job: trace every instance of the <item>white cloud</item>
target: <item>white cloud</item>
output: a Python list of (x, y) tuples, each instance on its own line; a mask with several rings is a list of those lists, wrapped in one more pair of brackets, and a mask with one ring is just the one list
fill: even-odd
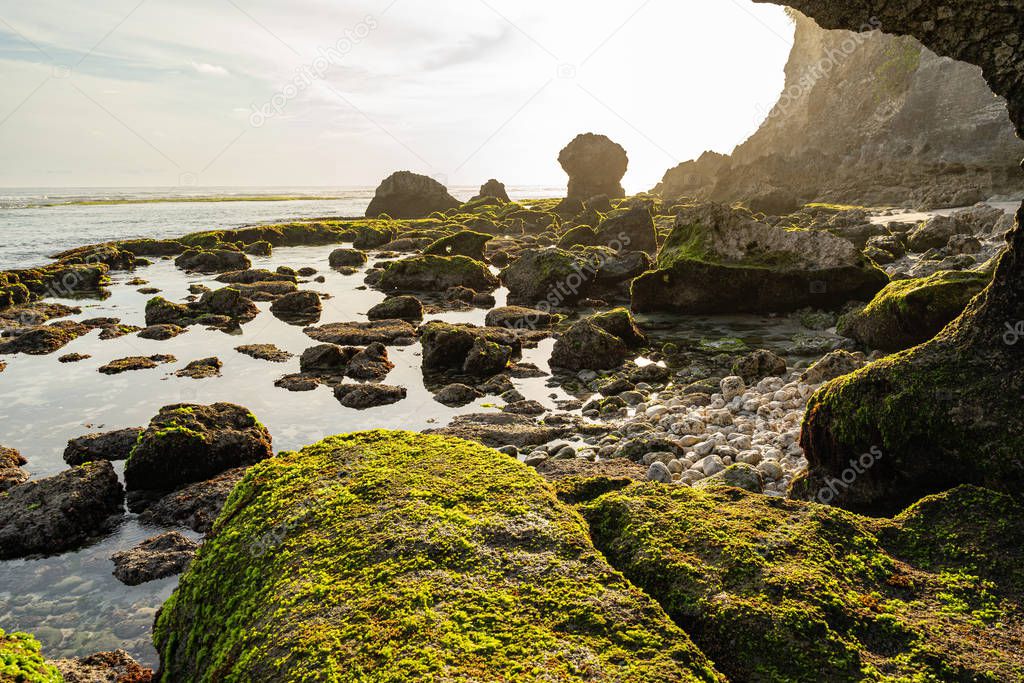
[(199, 73), (203, 75), (207, 75), (223, 77), (229, 76), (230, 72), (224, 67), (206, 63), (198, 63), (192, 60), (191, 62), (192, 67)]

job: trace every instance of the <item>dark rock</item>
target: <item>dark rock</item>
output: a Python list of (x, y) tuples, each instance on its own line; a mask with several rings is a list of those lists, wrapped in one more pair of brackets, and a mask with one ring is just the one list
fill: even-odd
[(442, 238), (425, 247), (422, 253), (426, 255), (449, 256), (465, 256), (480, 261), (484, 261), (484, 250), (488, 242), (494, 239), (493, 235), (468, 230), (464, 230)]
[(488, 312), (485, 318), (485, 324), (489, 327), (498, 327), (512, 329), (532, 329), (549, 327), (553, 321), (553, 316), (545, 311), (517, 306), (505, 306), (507, 307), (496, 308)]
[(371, 321), (380, 320), (402, 320), (412, 322), (417, 322), (422, 320), (424, 316), (424, 307), (417, 297), (406, 295), (391, 296), (373, 307), (367, 312), (367, 316)]
[(359, 350), (354, 347), (343, 347), (336, 344), (321, 344), (305, 349), (300, 358), (300, 369), (302, 373), (322, 375), (344, 375), (350, 363)]
[(145, 357), (137, 356), (115, 359), (97, 369), (101, 374), (112, 375), (120, 374), (124, 372), (157, 368), (161, 364), (175, 363), (177, 360), (173, 355), (158, 354), (153, 356)]
[(141, 523), (152, 526), (180, 526), (189, 528), (196, 532), (205, 534), (210, 532), (230, 493), (245, 474), (247, 467), (241, 467), (226, 471), (210, 479), (190, 484), (159, 499), (143, 511), (139, 518)]
[(620, 307), (606, 312), (596, 314), (588, 318), (590, 322), (612, 335), (619, 338), (630, 348), (635, 348), (647, 344), (647, 337), (637, 326), (630, 312), (625, 308)]
[(837, 329), (839, 334), (854, 339), (868, 348), (891, 352), (907, 349), (931, 339), (950, 322), (962, 313), (972, 299), (984, 289), (991, 280), (991, 276), (972, 271), (960, 272), (941, 271), (927, 278), (894, 281), (887, 286), (865, 307), (845, 315), (840, 319)]
[(384, 379), (395, 366), (389, 361), (386, 347), (380, 343), (373, 343), (353, 355), (349, 361), (345, 372), (346, 376), (354, 379), (378, 381)]
[(451, 384), (444, 387), (434, 395), (434, 400), (444, 405), (451, 407), (460, 407), (471, 403), (475, 400), (484, 396), (482, 392), (478, 391), (472, 387), (464, 384)]
[(657, 240), (654, 221), (649, 211), (642, 207), (636, 207), (621, 213), (610, 216), (600, 223), (596, 228), (593, 246), (603, 246), (610, 247), (614, 252), (631, 251), (647, 252), (654, 255), (657, 251)]
[(187, 364), (185, 368), (178, 370), (175, 374), (176, 376), (194, 379), (202, 379), (214, 377), (219, 377), (221, 374), (222, 363), (216, 356), (203, 359), (196, 360)]
[(69, 321), (62, 321), (50, 325), (25, 328), (7, 331), (11, 336), (7, 337), (0, 341), (0, 354), (13, 354), (22, 353), (30, 355), (46, 355), (59, 350), (78, 337), (88, 332), (89, 328), (83, 325)]
[(286, 362), (292, 358), (294, 354), (280, 349), (272, 344), (254, 344), (235, 347), (238, 352), (256, 359), (279, 363)]
[(183, 270), (207, 273), (214, 273), (243, 270), (251, 268), (251, 262), (242, 252), (224, 249), (213, 249), (209, 250), (197, 249), (189, 249), (175, 259), (175, 265)]
[(397, 219), (407, 219), (424, 218), (435, 212), (441, 212), (458, 207), (461, 203), (450, 195), (442, 184), (429, 177), (405, 171), (401, 171), (393, 174), (384, 180), (377, 189), (366, 211), (366, 217), (374, 218), (384, 215)]
[(504, 184), (495, 179), (491, 179), (482, 185), (478, 194), (469, 201), (475, 202), (483, 198), (493, 198), (509, 204), (510, 200)]
[(512, 357), (520, 357), (522, 346), (517, 336), (512, 331), (499, 328), (481, 328), (470, 325), (456, 325), (440, 322), (430, 322), (420, 328), (420, 340), (422, 347), (422, 366), (425, 371), (459, 371), (478, 376), (496, 374), (504, 369)]
[(216, 281), (229, 284), (236, 284), (253, 285), (263, 283), (296, 283), (296, 275), (292, 272), (284, 272), (280, 269), (275, 272), (263, 269), (246, 269), (244, 270), (232, 271), (221, 274), (217, 276)]
[(188, 330), (173, 324), (159, 324), (147, 327), (138, 332), (137, 337), (144, 339), (163, 341), (173, 338), (187, 331)]
[(361, 267), (367, 263), (367, 257), (363, 252), (356, 249), (340, 248), (331, 252), (329, 256), (329, 263), (332, 268), (347, 267)]
[(360, 410), (393, 404), (405, 399), (408, 391), (403, 387), (399, 387), (380, 384), (342, 384), (334, 387), (334, 394), (338, 401), (345, 407)]
[(561, 151), (558, 159), (560, 164), (569, 177), (567, 198), (585, 201), (597, 195), (604, 195), (615, 198), (623, 197), (625, 193), (620, 183), (627, 169), (628, 158), (624, 149), (605, 136), (589, 133), (578, 136)]
[(536, 416), (544, 414), (547, 410), (544, 406), (537, 401), (533, 400), (519, 400), (506, 404), (502, 409), (504, 413), (531, 416)]
[(828, 354), (812, 365), (801, 375), (801, 381), (810, 384), (820, 384), (853, 373), (867, 364), (862, 353), (853, 353), (843, 350), (837, 350)]
[(490, 341), (481, 336), (476, 336), (463, 362), (462, 371), (465, 374), (478, 377), (490, 377), (503, 371), (507, 368), (513, 354), (513, 347), (506, 344)]
[(291, 374), (282, 377), (275, 381), (274, 386), (295, 392), (303, 392), (312, 391), (318, 388), (323, 382), (319, 376), (307, 374)]
[(271, 312), (278, 318), (293, 325), (307, 325), (319, 321), (322, 313), (322, 305), (320, 297), (315, 291), (297, 291), (286, 295), (274, 301), (271, 307)]
[(198, 544), (178, 532), (168, 532), (144, 541), (130, 550), (116, 552), (110, 557), (115, 565), (113, 575), (125, 585), (133, 586), (182, 573), (193, 559), (198, 548)]
[(252, 464), (272, 456), (271, 435), (245, 407), (227, 403), (217, 403), (212, 405), (180, 404), (167, 406), (161, 409), (140, 437), (126, 464), (125, 481), (129, 493), (167, 492), (187, 484), (211, 478), (229, 469)]
[(182, 328), (197, 324), (203, 324), (219, 327), (228, 327), (249, 322), (259, 314), (259, 308), (239, 290), (233, 287), (226, 287), (221, 289), (204, 292), (198, 301), (185, 304), (177, 304), (157, 296), (146, 303), (145, 316), (147, 326), (171, 324)]
[(304, 332), (310, 337), (318, 341), (341, 345), (349, 345), (362, 346), (377, 342), (387, 345), (392, 345), (416, 336), (416, 330), (411, 324), (402, 320), (389, 319), (366, 322), (354, 322), (332, 323), (316, 327), (305, 328)]
[(92, 357), (91, 355), (87, 354), (73, 353), (69, 353), (71, 354), (66, 354), (59, 357), (58, 361), (62, 363), (73, 363), (88, 359)]
[(124, 650), (95, 653), (84, 657), (68, 659), (61, 659), (50, 662), (62, 675), (64, 683), (150, 683), (153, 676), (152, 669), (143, 667)]
[(628, 353), (627, 346), (623, 340), (607, 332), (589, 320), (582, 320), (574, 324), (557, 339), (553, 348), (550, 362), (552, 366), (571, 370), (592, 369), (596, 370), (617, 368), (626, 360)]
[(632, 289), (632, 308), (638, 312), (670, 311), (684, 314), (785, 312), (807, 307), (827, 309), (837, 308), (851, 300), (870, 298), (888, 283), (888, 277), (867, 260), (850, 242), (823, 231), (793, 231), (757, 222), (744, 212), (713, 204), (701, 204), (679, 211), (674, 229), (659, 253), (657, 270), (648, 272), (634, 281)]
[(113, 461), (126, 460), (129, 456), (143, 430), (142, 428), (132, 427), (104, 433), (96, 433), (88, 434), (69, 440), (62, 456), (67, 465), (76, 466), (87, 462), (101, 460)]
[(97, 461), (70, 469), (48, 478), (26, 482), (9, 488), (0, 498), (0, 559), (12, 559), (30, 555), (59, 553), (76, 548), (110, 530), (123, 515), (124, 491), (111, 464), (106, 461)]

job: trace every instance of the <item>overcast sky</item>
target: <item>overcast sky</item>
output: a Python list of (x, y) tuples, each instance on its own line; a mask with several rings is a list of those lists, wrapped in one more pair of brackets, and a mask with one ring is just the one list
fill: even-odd
[(87, 3), (68, 0), (2, 1), (0, 18), (0, 186), (336, 186), (373, 185), (394, 170), (407, 169), (438, 177), (453, 185), (478, 184), (492, 176), (515, 185), (564, 184), (565, 178), (556, 160), (559, 149), (580, 131), (604, 132), (627, 148), (631, 164), (624, 183), (631, 192), (650, 188), (668, 168), (707, 149), (728, 152), (755, 130), (783, 88), (783, 69), (793, 38), (793, 26), (780, 7), (739, 0), (362, 0), (97, 0)]

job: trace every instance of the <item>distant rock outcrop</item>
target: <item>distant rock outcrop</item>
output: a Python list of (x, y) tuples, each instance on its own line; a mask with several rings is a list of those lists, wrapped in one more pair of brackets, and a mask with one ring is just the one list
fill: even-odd
[(803, 202), (818, 201), (867, 205), (907, 205), (922, 209), (971, 205), (995, 195), (1018, 195), (1024, 190), (1017, 163), (1024, 154), (1024, 144), (1015, 137), (1004, 99), (994, 96), (978, 67), (936, 55), (911, 37), (823, 30), (812, 20), (794, 11), (796, 26), (795, 43), (786, 68), (786, 89), (760, 129), (729, 156), (709, 152), (669, 170), (655, 190), (668, 199), (695, 197), (725, 202), (745, 201), (751, 209), (780, 214)]
[(366, 217), (375, 218), (385, 214), (393, 218), (402, 219), (412, 219), (425, 217), (436, 211), (443, 211), (460, 206), (460, 202), (449, 194), (445, 186), (432, 178), (407, 171), (399, 171), (386, 178), (378, 187), (372, 200), (366, 211)]
[(567, 198), (583, 201), (599, 195), (604, 195), (613, 198), (626, 196), (621, 184), (621, 180), (627, 170), (628, 158), (625, 150), (606, 136), (588, 133), (578, 136), (561, 151), (558, 159), (561, 166), (569, 176)]

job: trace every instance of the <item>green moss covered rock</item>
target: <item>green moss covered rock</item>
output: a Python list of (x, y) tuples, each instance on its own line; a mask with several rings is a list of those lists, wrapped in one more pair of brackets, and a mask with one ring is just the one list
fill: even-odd
[(835, 310), (851, 300), (869, 300), (888, 283), (888, 277), (863, 256), (850, 242), (823, 231), (788, 229), (766, 225), (755, 220), (747, 212), (713, 204), (699, 204), (679, 210), (673, 230), (659, 252), (657, 268), (638, 277), (632, 285), (632, 306), (638, 312), (664, 311), (691, 314), (787, 312), (807, 307)]
[(494, 239), (493, 235), (478, 232), (470, 230), (463, 230), (439, 239), (428, 246), (423, 250), (423, 254), (443, 256), (465, 256), (480, 261), (484, 261), (484, 250), (488, 242)]
[(499, 284), (498, 280), (483, 263), (466, 256), (452, 256), (420, 255), (397, 261), (389, 265), (380, 278), (379, 287), (384, 291), (443, 292), (453, 287), (464, 287), (477, 291), (491, 291), (497, 288)]
[(655, 598), (730, 680), (790, 683), (828, 681), (1021, 681), (1024, 667), (1018, 640), (1022, 631), (1024, 508), (1007, 496), (967, 486), (925, 500), (893, 520), (865, 518), (836, 508), (767, 497), (734, 489), (704, 490), (644, 483), (613, 491), (581, 507), (597, 546), (628, 578)]
[(398, 681), (425, 680), (526, 681), (722, 681), (682, 631), (670, 622), (658, 606), (611, 569), (589, 541), (583, 519), (561, 503), (538, 475), (514, 460), (482, 446), (455, 439), (402, 432), (378, 431), (335, 437), (255, 466), (232, 494), (213, 531), (158, 618), (153, 638), (162, 660), (162, 681)]
[(0, 681), (9, 681), (13, 683), (63, 683), (64, 679), (57, 669), (46, 663), (41, 653), (40, 643), (30, 635), (23, 633), (6, 633), (0, 628)]
[(891, 352), (906, 349), (929, 340), (963, 311), (972, 298), (982, 291), (992, 276), (972, 271), (941, 271), (926, 278), (894, 281), (888, 284), (866, 307), (841, 317), (838, 327), (838, 333), (856, 340), (868, 348)]

